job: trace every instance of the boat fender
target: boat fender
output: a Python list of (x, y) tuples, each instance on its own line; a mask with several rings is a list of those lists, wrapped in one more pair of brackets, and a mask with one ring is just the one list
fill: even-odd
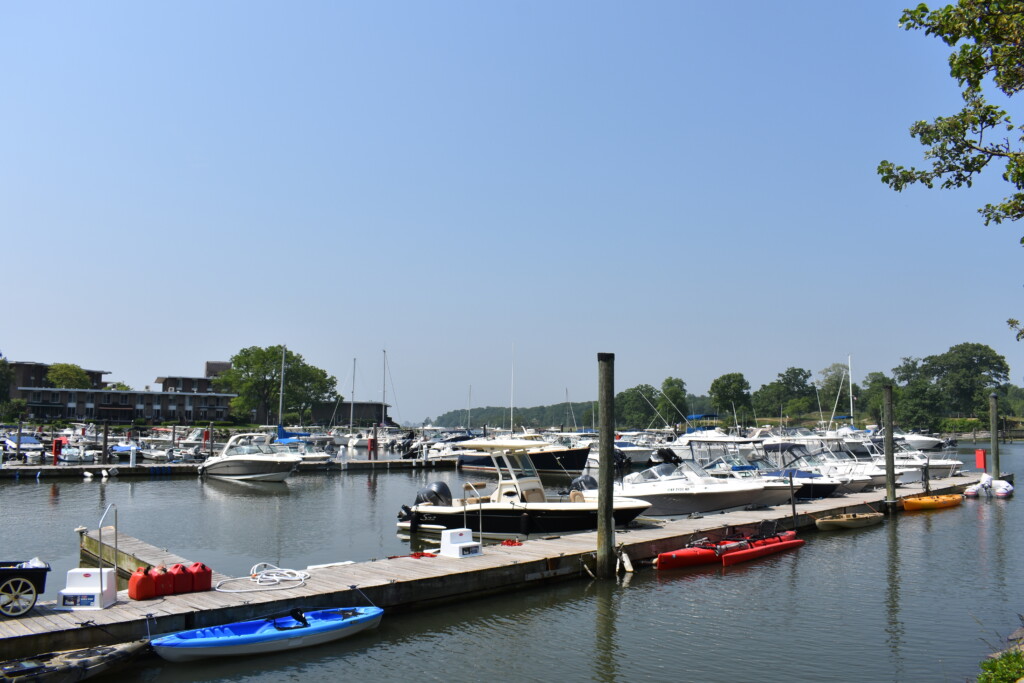
[(525, 536), (527, 536), (530, 534), (532, 523), (532, 519), (528, 513), (524, 512), (520, 517), (520, 533)]
[(415, 533), (419, 530), (420, 522), (420, 515), (418, 511), (413, 511), (410, 516), (409, 520), (410, 524), (410, 532)]

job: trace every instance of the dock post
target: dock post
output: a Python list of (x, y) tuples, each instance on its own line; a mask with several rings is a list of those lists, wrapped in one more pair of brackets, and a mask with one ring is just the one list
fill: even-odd
[(23, 424), (23, 419), (19, 418), (18, 425), (18, 430), (16, 438), (16, 446), (15, 457), (16, 461), (21, 461), (21, 439)]
[[(110, 456), (108, 449), (109, 421), (106, 417), (103, 421), (103, 441), (101, 458), (101, 462), (109, 462)], [(83, 438), (80, 446), (83, 457), (85, 453), (85, 445), (84, 433), (82, 434)]]
[(896, 510), (895, 476), (893, 430), (893, 388), (891, 384), (885, 384), (883, 388), (883, 405), (884, 449), (886, 476), (886, 495), (885, 506), (888, 514), (894, 514)]
[(606, 579), (615, 577), (615, 557), (613, 487), (614, 481), (613, 458), (615, 437), (614, 432), (614, 353), (598, 353), (599, 375), (599, 484), (596, 569), (598, 578)]
[(998, 400), (996, 392), (991, 392), (989, 399), (991, 444), (992, 458), (990, 467), (992, 471), (988, 472), (996, 479), (999, 479), (1001, 474), (999, 454), (998, 431)]

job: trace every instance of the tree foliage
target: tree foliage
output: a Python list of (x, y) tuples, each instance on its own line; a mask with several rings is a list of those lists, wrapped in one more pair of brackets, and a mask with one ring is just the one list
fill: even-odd
[(734, 410), (738, 413), (742, 409), (751, 410), (750, 385), (741, 372), (725, 374), (713, 380), (710, 386), (709, 393), (712, 403), (719, 412), (732, 414)]
[(674, 377), (668, 377), (662, 381), (660, 394), (656, 403), (656, 407), (661, 426), (668, 426), (679, 423), (689, 412), (685, 382), (681, 379)]
[(90, 388), (92, 385), (89, 375), (79, 366), (75, 364), (65, 363), (56, 363), (49, 366), (46, 378), (47, 382), (56, 388), (67, 388), (71, 389)]
[(132, 387), (123, 382), (117, 381), (119, 382), (110, 383), (105, 386), (103, 390), (120, 391), (133, 391)]
[(964, 105), (958, 113), (912, 124), (909, 132), (927, 148), (923, 156), (932, 163), (928, 169), (907, 168), (883, 160), (877, 169), (884, 182), (898, 191), (911, 184), (919, 183), (931, 188), (937, 183), (945, 189), (971, 186), (975, 177), (993, 163), (1002, 164), (1002, 176), (1016, 190), (996, 204), (988, 204), (979, 210), (986, 224), (1020, 219), (1024, 214), (1024, 152), (1021, 148), (1022, 136), (1006, 111), (986, 100), (985, 87), (994, 87), (1008, 98), (1016, 95), (1024, 86), (1024, 1), (961, 0), (956, 4), (933, 10), (923, 3), (912, 9), (904, 10), (899, 23), (906, 30), (923, 30), (927, 35), (938, 37), (955, 50), (949, 56), (950, 74), (959, 84)]
[(654, 425), (660, 426), (664, 421), (657, 415), (654, 402), (657, 400), (658, 392), (653, 386), (646, 384), (641, 384), (616, 394), (614, 398), (616, 429), (644, 429)]
[[(1024, 2), (1017, 0), (959, 0), (959, 2), (933, 10), (923, 3), (902, 13), (900, 24), (905, 30), (923, 30), (926, 35), (937, 37), (954, 49), (949, 58), (950, 74), (958, 83), (964, 105), (961, 110), (949, 116), (940, 116), (931, 121), (918, 121), (911, 126), (909, 133), (925, 147), (924, 158), (932, 163), (929, 169), (907, 168), (883, 159), (877, 170), (883, 182), (898, 192), (913, 183), (932, 188), (937, 184), (944, 189), (971, 187), (975, 178), (991, 164), (1002, 167), (1002, 177), (1011, 187), (1011, 192), (998, 203), (990, 203), (979, 209), (986, 225), (1019, 220), (1024, 214), (1024, 137), (1005, 109), (989, 102), (985, 90), (993, 89), (1006, 98), (1012, 98), (1024, 88)], [(1016, 318), (1006, 321), (1020, 342), (1024, 338), (1024, 328)]]
[(280, 405), (282, 357), (284, 351), (285, 376), (284, 397), (284, 411), (297, 410), (302, 414), (315, 403), (336, 401), (339, 397), (335, 390), (337, 380), (321, 369), (306, 363), (301, 355), (277, 345), (264, 348), (255, 346), (242, 349), (231, 358), (231, 368), (214, 379), (214, 385), (218, 390), (237, 394), (231, 405), (232, 413), (247, 420), (255, 411), (256, 420), (265, 423), (277, 418)]
[(7, 402), (10, 398), (10, 388), (13, 381), (14, 375), (13, 369), (10, 364), (7, 358), (0, 356), (0, 404)]
[(754, 413), (760, 417), (768, 417), (798, 415), (812, 411), (814, 406), (814, 387), (810, 384), (811, 372), (800, 368), (791, 367), (778, 375), (776, 380), (762, 386), (751, 395), (751, 402)]

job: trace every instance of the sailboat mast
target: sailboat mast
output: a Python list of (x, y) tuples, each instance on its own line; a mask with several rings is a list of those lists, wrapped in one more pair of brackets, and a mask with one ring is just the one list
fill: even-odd
[(353, 359), (352, 384), (352, 389), (350, 399), (350, 417), (349, 426), (350, 432), (354, 427), (354, 402), (355, 380), (356, 362), (356, 358)]
[(387, 371), (386, 350), (383, 350), (383, 376), (382, 399), (381, 427), (385, 427), (386, 403), (386, 387)]
[(851, 425), (855, 428), (856, 427), (855, 420), (852, 375), (852, 355), (848, 355), (848, 365), (850, 404)]
[(279, 396), (279, 413), (278, 424), (283, 426), (283, 407), (285, 371), (285, 365), (286, 345), (282, 345), (281, 374), (281, 378)]

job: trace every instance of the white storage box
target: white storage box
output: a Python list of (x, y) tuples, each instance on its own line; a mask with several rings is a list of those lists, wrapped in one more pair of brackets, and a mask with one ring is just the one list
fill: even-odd
[(76, 568), (68, 571), (66, 588), (60, 591), (60, 597), (55, 608), (59, 610), (95, 610), (104, 609), (116, 603), (117, 599), (117, 587), (115, 570), (111, 568)]
[(441, 531), (441, 543), (439, 555), (458, 558), (480, 555), (482, 554), (482, 547), (480, 543), (473, 540), (472, 533), (469, 529), (464, 528), (462, 529), (452, 529)]

